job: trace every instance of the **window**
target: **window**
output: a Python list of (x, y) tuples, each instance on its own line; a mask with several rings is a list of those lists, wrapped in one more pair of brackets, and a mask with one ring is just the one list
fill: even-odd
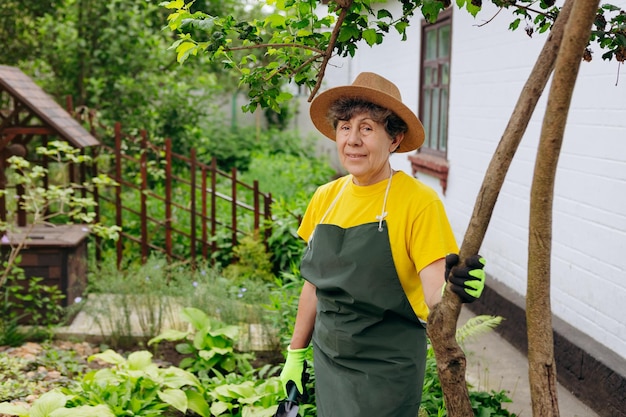
[(414, 174), (423, 173), (439, 178), (444, 194), (446, 189), (449, 165), (446, 159), (448, 144), (448, 119), (451, 43), (451, 32), (452, 10), (448, 9), (441, 13), (437, 22), (433, 24), (423, 21), (422, 28), (420, 98), (419, 115), (425, 130), (425, 140), (423, 145), (416, 154), (409, 156)]
[(422, 29), (422, 54), (420, 116), (425, 128), (426, 136), (423, 151), (445, 157), (448, 143), (448, 114), (451, 37), (451, 14), (448, 10), (435, 24), (423, 24)]

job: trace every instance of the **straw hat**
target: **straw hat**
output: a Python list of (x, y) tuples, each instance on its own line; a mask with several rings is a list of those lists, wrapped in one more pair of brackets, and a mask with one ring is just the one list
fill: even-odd
[(379, 75), (369, 72), (363, 72), (358, 75), (352, 85), (332, 88), (320, 93), (312, 102), (310, 108), (310, 117), (316, 128), (323, 134), (334, 141), (336, 132), (327, 119), (328, 108), (338, 99), (344, 97), (361, 98), (392, 111), (397, 115), (407, 124), (408, 128), (403, 140), (396, 151), (400, 153), (415, 150), (421, 146), (425, 136), (422, 124), (413, 111), (403, 104), (400, 92), (396, 85)]

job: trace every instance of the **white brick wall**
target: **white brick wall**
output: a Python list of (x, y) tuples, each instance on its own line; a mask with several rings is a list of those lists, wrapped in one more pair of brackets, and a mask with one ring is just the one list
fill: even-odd
[[(626, 297), (626, 164), (626, 81), (616, 86), (618, 67), (615, 62), (602, 61), (597, 50), (593, 62), (582, 64), (572, 103), (557, 173), (553, 211), (552, 305), (554, 314), (626, 358), (626, 322), (621, 301)], [(501, 14), (491, 24), (479, 28), (471, 25), (476, 22), (468, 14), (456, 12), (454, 18), (449, 161), (451, 165), (447, 203), (457, 235), (462, 238), (475, 196), (487, 165), (504, 129), (523, 85), (545, 40), (545, 35), (536, 35), (531, 39), (521, 31), (511, 32), (506, 30), (509, 18)], [(521, 294), (526, 292), (529, 198), (536, 151), (549, 84), (513, 162), (495, 209), (481, 252), (488, 258), (490, 274)], [(626, 76), (622, 66), (621, 79)]]
[[(596, 50), (592, 63), (583, 63), (573, 99), (557, 174), (553, 214), (552, 305), (553, 313), (626, 359), (626, 317), (623, 306), (626, 290), (626, 71), (614, 62), (601, 61), (601, 52)], [(507, 29), (512, 17), (503, 11), (490, 24), (477, 27), (496, 13), (486, 5), (477, 19), (455, 9), (453, 20), (453, 58), (451, 68), (449, 139), (448, 159), (450, 164), (447, 193), (444, 200), (459, 243), (462, 239), (487, 167), (546, 36), (537, 34), (531, 39), (521, 29), (512, 33)], [(526, 293), (529, 199), (535, 157), (549, 84), (514, 158), (497, 203), (481, 251), (488, 261), (488, 273), (522, 295)], [(400, 43), (398, 35), (373, 49), (363, 44), (352, 61), (333, 60), (335, 67), (329, 68), (327, 78), (329, 85), (349, 83), (360, 71), (375, 71), (400, 85), (405, 103), (418, 111), (420, 26), (417, 18), (410, 29), (409, 42)], [(406, 170), (405, 154), (394, 156), (396, 166)], [(425, 177), (424, 181), (438, 190), (438, 181)], [(394, 9), (398, 2), (390, 2), (388, 7)], [(616, 87), (618, 71), (621, 79)]]

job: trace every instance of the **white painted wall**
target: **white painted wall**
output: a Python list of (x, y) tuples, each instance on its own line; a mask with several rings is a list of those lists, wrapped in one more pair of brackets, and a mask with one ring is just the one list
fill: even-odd
[[(626, 82), (616, 83), (619, 68), (615, 62), (601, 61), (601, 51), (596, 50), (594, 61), (582, 64), (572, 103), (557, 173), (553, 211), (552, 306), (554, 314), (626, 358), (626, 319), (620, 301), (626, 298), (625, 262), (626, 244)], [(466, 13), (456, 12), (453, 21), (453, 51), (450, 119), (450, 149), (448, 157), (451, 165), (447, 204), (456, 231), (460, 238), (467, 225), (474, 199), (494, 150), (545, 39), (542, 34), (530, 38), (521, 31), (511, 32), (506, 29), (512, 18), (502, 13), (491, 23), (482, 27), (473, 26), (477, 22)], [(507, 177), (481, 250), (489, 262), (489, 273), (522, 295), (526, 293), (529, 199), (535, 157), (548, 90), (546, 90), (519, 148)], [(622, 68), (621, 79), (626, 75)]]
[[(573, 99), (557, 174), (553, 214), (552, 305), (554, 314), (598, 341), (626, 359), (626, 317), (622, 303), (626, 296), (626, 71), (615, 63), (602, 61), (597, 49), (592, 63), (583, 63)], [(504, 10), (490, 23), (481, 27), (476, 26), (495, 15), (495, 10), (486, 5), (476, 20), (464, 11), (455, 10), (453, 18), (448, 161), (451, 167), (444, 201), (457, 237), (461, 243), (487, 167), (546, 36), (537, 34), (529, 38), (522, 29), (511, 33), (507, 28), (512, 19)], [(536, 151), (548, 89), (547, 88), (511, 165), (480, 252), (488, 259), (488, 273), (523, 296), (526, 291), (529, 203), (530, 188)], [(349, 84), (360, 71), (373, 71), (387, 77), (400, 87), (404, 102), (417, 112), (419, 84), (420, 16), (416, 16), (409, 30), (408, 41), (403, 43), (395, 33), (386, 39), (383, 45), (372, 48), (362, 45), (353, 60), (334, 60), (327, 71), (326, 86)], [(394, 168), (411, 171), (404, 154), (394, 155)], [(420, 175), (420, 179), (440, 192), (438, 180)], [(391, 10), (398, 10), (395, 0), (386, 6)], [(302, 116), (308, 118), (308, 107), (302, 107)]]

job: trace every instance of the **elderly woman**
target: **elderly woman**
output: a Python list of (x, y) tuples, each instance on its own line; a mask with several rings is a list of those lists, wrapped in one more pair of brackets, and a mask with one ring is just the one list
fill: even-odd
[(424, 376), (427, 342), (425, 326), (430, 308), (440, 301), (446, 281), (446, 267), (453, 270), (448, 283), (464, 302), (470, 302), (479, 297), (484, 285), (483, 259), (475, 255), (463, 266), (455, 266), (459, 258), (451, 255), (446, 266), (446, 255), (456, 253), (458, 249), (442, 203), (435, 191), (407, 174), (393, 170), (389, 161), (390, 153), (414, 151), (424, 142), (424, 132), (421, 122), (402, 101), (398, 88), (385, 78), (373, 73), (361, 73), (351, 85), (329, 89), (318, 96), (311, 104), (310, 112), (313, 123), (319, 131), (336, 143), (340, 161), (349, 174), (320, 187), (312, 197), (298, 232), (308, 243), (301, 265), (301, 272), (306, 281), (301, 292), (294, 331), (281, 377), (285, 390), (293, 383), (302, 394), (303, 363), (311, 340), (314, 354), (315, 392), (318, 417), (417, 417)]

